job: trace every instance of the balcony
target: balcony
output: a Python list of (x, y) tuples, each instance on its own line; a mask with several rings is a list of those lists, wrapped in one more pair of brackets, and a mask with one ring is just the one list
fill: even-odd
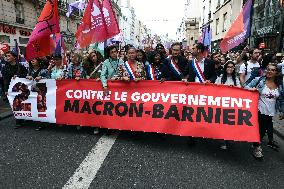
[(16, 17), (16, 23), (23, 24), (24, 24), (24, 19), (22, 18)]

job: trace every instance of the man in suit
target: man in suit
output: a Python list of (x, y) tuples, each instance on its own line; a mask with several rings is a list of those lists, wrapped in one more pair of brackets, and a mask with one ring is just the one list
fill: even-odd
[(165, 60), (162, 70), (161, 78), (162, 76), (161, 82), (166, 81), (164, 80), (171, 81), (180, 81), (185, 78), (186, 68), (187, 68), (188, 60), (181, 56), (181, 44), (177, 42), (171, 45), (171, 56)]
[[(189, 61), (185, 74), (186, 74), (185, 80), (184, 78), (183, 81), (193, 82), (204, 83), (214, 83), (217, 77), (216, 74), (215, 70), (215, 66), (214, 62), (209, 59), (205, 58), (204, 54), (205, 50), (205, 46), (201, 43), (197, 43), (193, 45), (192, 50), (192, 54), (194, 58), (193, 60)], [(196, 68), (200, 68), (201, 72), (198, 73)], [(204, 76), (204, 82), (201, 77), (200, 79), (200, 74)], [(194, 67), (194, 63), (196, 64)]]
[[(214, 83), (217, 77), (216, 75), (214, 62), (209, 59), (205, 58), (204, 54), (205, 50), (205, 46), (201, 43), (197, 43), (193, 45), (192, 50), (193, 60), (189, 61), (185, 74), (186, 74), (186, 76), (182, 81), (186, 82), (190, 82), (205, 83), (203, 84), (210, 83)], [(194, 145), (196, 140), (192, 137), (188, 137), (188, 145)]]

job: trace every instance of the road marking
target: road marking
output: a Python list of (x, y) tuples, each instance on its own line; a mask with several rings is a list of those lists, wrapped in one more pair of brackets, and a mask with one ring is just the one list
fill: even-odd
[(104, 161), (117, 138), (118, 134), (114, 134), (109, 136), (103, 135), (89, 153), (77, 169), (74, 174), (63, 187), (63, 189), (88, 189), (91, 183), (94, 179), (97, 173)]

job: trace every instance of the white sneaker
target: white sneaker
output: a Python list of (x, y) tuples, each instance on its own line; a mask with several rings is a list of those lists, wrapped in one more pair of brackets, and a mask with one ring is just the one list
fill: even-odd
[(223, 150), (227, 150), (228, 148), (226, 144), (222, 145), (219, 147)]
[(253, 156), (257, 159), (263, 158), (262, 150), (261, 146), (257, 146), (259, 147), (255, 147), (253, 151)]
[(99, 128), (94, 128), (94, 132), (93, 130), (94, 135), (100, 134), (99, 133)]

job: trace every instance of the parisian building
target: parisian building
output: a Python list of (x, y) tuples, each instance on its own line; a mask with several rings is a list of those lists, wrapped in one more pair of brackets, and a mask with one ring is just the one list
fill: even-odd
[[(45, 0), (0, 0), (0, 43), (8, 44), (11, 50), (15, 45), (15, 40), (17, 40), (21, 53), (25, 54), (25, 48), (28, 42), (30, 36), (36, 24), (38, 18), (46, 2)], [(58, 6), (60, 18), (60, 25), (61, 33), (64, 38), (67, 49), (73, 49), (75, 42), (75, 34), (83, 15), (83, 11), (74, 11), (70, 17), (66, 17), (67, 7), (68, 9), (68, 3), (74, 2), (74, 0), (58, 0)], [(114, 10), (118, 20), (120, 19), (121, 14), (121, 10), (118, 4), (121, 1), (119, 0), (112, 1)]]
[(212, 38), (211, 47), (212, 51), (219, 51), (220, 49), (220, 43), (228, 31), (230, 27), (233, 23), (239, 14), (242, 8), (243, 4), (243, 0), (218, 0), (214, 2), (215, 8), (213, 6), (213, 14), (212, 21), (210, 27), (212, 31)]
[(283, 21), (284, 14), (283, 7), (280, 6), (280, 0), (255, 0), (253, 10), (254, 8), (252, 19), (252, 24), (250, 42), (250, 47), (256, 47), (260, 48), (265, 51), (269, 52), (284, 52), (283, 45), (284, 41), (283, 37), (284, 27)]

